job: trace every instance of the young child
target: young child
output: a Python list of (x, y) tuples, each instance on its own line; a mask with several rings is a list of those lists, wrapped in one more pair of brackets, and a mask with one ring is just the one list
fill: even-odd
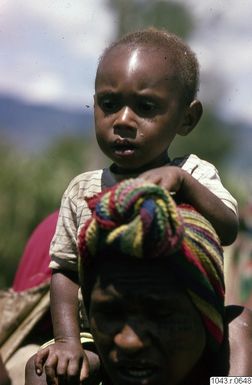
[(39, 352), (36, 361), (37, 374), (41, 374), (44, 362), (47, 377), (53, 384), (57, 376), (72, 379), (85, 378), (88, 369), (79, 337), (78, 309), (77, 239), (80, 228), (90, 215), (85, 198), (93, 195), (123, 179), (140, 176), (147, 180), (160, 185), (173, 193), (176, 200), (189, 203), (211, 222), (224, 245), (230, 244), (235, 239), (237, 231), (237, 212), (236, 201), (222, 185), (215, 167), (193, 155), (173, 160), (169, 160), (168, 149), (175, 136), (189, 134), (198, 122), (202, 114), (202, 105), (196, 98), (199, 79), (199, 67), (196, 57), (189, 47), (178, 37), (170, 33), (153, 29), (149, 29), (127, 35), (107, 48), (100, 59), (95, 80), (94, 110), (96, 138), (101, 149), (112, 161), (110, 168), (83, 173), (71, 182), (63, 196), (56, 232), (51, 245), (51, 267), (53, 271), (51, 286), (51, 309), (54, 328), (55, 343), (48, 348)]

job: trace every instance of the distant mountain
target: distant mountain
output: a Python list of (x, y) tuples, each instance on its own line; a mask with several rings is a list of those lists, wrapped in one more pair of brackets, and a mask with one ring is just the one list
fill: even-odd
[(93, 116), (92, 111), (89, 111), (89, 106), (83, 107), (83, 110), (66, 109), (57, 107), (42, 105), (32, 105), (18, 99), (3, 95), (0, 95), (0, 137), (3, 137), (25, 150), (38, 150), (47, 146), (55, 137), (65, 135), (81, 135), (86, 136), (90, 134), (93, 126)]

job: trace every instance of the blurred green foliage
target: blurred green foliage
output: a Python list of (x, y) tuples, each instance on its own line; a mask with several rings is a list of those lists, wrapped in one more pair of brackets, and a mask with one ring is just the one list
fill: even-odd
[(215, 165), (217, 169), (225, 171), (225, 160), (231, 152), (233, 147), (233, 139), (231, 135), (227, 135), (228, 124), (217, 116), (216, 116), (212, 110), (206, 108), (198, 124), (190, 134), (184, 137), (182, 136), (177, 136), (171, 147), (171, 156), (179, 156), (182, 154), (196, 153), (200, 158), (207, 160)]
[(160, 0), (108, 0), (108, 5), (116, 12), (117, 34), (118, 38), (126, 33), (149, 27), (153, 27), (164, 28), (182, 37), (188, 36), (193, 29), (194, 22), (192, 16), (189, 11), (185, 6), (174, 1)]
[(76, 175), (85, 170), (90, 158), (90, 140), (81, 138), (72, 138), (70, 137), (61, 139), (45, 151), (37, 154), (26, 154), (19, 151), (6, 143), (0, 144), (0, 220), (0, 258), (1, 262), (0, 281), (0, 287), (5, 287), (10, 285), (13, 279), (15, 269), (21, 256), (26, 242), (33, 229), (45, 216), (59, 207), (62, 194), (70, 180)]

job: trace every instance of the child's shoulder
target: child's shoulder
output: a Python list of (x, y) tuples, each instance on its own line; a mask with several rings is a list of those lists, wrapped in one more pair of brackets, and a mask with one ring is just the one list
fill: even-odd
[(88, 171), (80, 174), (74, 177), (70, 182), (65, 192), (65, 194), (70, 195), (76, 195), (81, 190), (86, 191), (91, 190), (92, 195), (95, 192), (99, 192), (101, 188), (101, 179), (103, 170), (101, 169), (97, 169), (99, 170)]
[(87, 181), (98, 179), (98, 181), (101, 177), (103, 170), (104, 169), (99, 169), (97, 170), (93, 170), (81, 173), (76, 176), (71, 180), (70, 184), (86, 182)]
[(209, 162), (201, 158), (194, 154), (190, 154), (183, 156), (174, 158), (171, 163), (176, 166), (180, 167), (191, 173), (191, 171), (192, 171), (198, 168), (207, 170), (208, 169), (212, 169), (216, 170), (215, 166)]

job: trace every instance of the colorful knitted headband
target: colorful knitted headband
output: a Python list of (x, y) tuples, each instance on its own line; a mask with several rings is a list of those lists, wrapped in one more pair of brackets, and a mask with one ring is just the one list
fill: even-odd
[(110, 189), (88, 200), (88, 205), (92, 212), (92, 216), (82, 228), (79, 237), (80, 265), (85, 268), (96, 257), (106, 258), (107, 255), (121, 257), (150, 258), (169, 258), (172, 270), (183, 284), (196, 307), (200, 313), (208, 335), (210, 345), (213, 350), (217, 349), (223, 339), (224, 294), (223, 255), (218, 237), (209, 222), (189, 205), (183, 205), (177, 206), (168, 192), (161, 187), (138, 178), (126, 180), (116, 185)]

